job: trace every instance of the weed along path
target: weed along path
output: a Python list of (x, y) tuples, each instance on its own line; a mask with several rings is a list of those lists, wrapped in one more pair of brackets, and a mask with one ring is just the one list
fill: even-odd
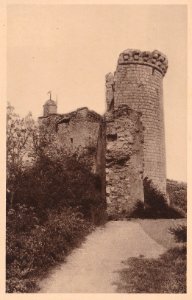
[(109, 221), (104, 227), (100, 227), (90, 234), (80, 248), (74, 250), (68, 257), (66, 263), (64, 263), (58, 268), (54, 269), (50, 275), (40, 283), (40, 293), (112, 293), (116, 292), (116, 285), (114, 284), (119, 278), (119, 272), (124, 266), (122, 262), (130, 257), (137, 257), (141, 255), (150, 258), (156, 258), (165, 251), (165, 248), (152, 239), (142, 228), (140, 224), (136, 221)]

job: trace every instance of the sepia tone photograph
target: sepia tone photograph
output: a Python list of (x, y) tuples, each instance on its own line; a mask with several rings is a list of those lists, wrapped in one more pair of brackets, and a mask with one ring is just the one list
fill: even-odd
[(47, 293), (166, 294), (187, 294), (187, 288), (187, 94), (187, 5), (75, 4), (9, 4), (7, 8), (7, 88), (6, 123), (6, 293), (36, 293), (40, 295)]

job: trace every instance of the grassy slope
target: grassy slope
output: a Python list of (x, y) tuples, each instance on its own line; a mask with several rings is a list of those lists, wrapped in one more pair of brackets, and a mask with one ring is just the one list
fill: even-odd
[(179, 182), (174, 180), (167, 179), (167, 191), (169, 198), (170, 202), (170, 206), (171, 205), (178, 208), (184, 212), (186, 216), (187, 210), (187, 184), (183, 182)]
[(160, 258), (156, 259), (132, 258), (128, 259), (126, 263), (129, 266), (120, 271), (121, 280), (118, 285), (117, 292), (124, 293), (186, 293), (186, 247), (184, 246), (169, 249), (168, 251), (163, 254)]
[(176, 246), (177, 244), (175, 241), (173, 234), (170, 233), (169, 230), (170, 227), (175, 227), (181, 224), (182, 225), (186, 225), (186, 219), (165, 219), (149, 220), (145, 219), (145, 220), (138, 219), (139, 224), (140, 224), (145, 232), (153, 239), (158, 243), (162, 245), (166, 248), (168, 249), (168, 248)]
[(167, 220), (160, 219), (162, 220), (136, 220), (139, 222), (143, 229), (149, 236), (168, 249), (164, 254), (157, 259), (147, 259), (143, 257), (134, 257), (129, 259), (125, 262), (125, 268), (120, 271), (120, 279), (117, 285), (117, 292), (122, 293), (186, 293), (186, 244), (176, 243), (173, 236), (169, 233), (168, 229), (182, 224), (186, 224), (186, 219), (179, 220), (165, 219)]

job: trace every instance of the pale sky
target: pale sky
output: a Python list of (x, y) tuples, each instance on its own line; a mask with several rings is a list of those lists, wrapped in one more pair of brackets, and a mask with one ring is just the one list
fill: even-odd
[(35, 117), (42, 115), (42, 106), (48, 98), (47, 91), (52, 90), (53, 99), (58, 98), (58, 113), (65, 113), (86, 106), (103, 115), (105, 108), (105, 73), (114, 72), (116, 68), (119, 53), (128, 48), (134, 48), (142, 50), (151, 50), (158, 49), (167, 55), (169, 63), (168, 71), (164, 78), (164, 99), (166, 142), (167, 178), (186, 181), (186, 147), (187, 99), (187, 11), (186, 6), (176, 5), (143, 5), (55, 5), (10, 5), (8, 9), (7, 66), (7, 90), (8, 100), (22, 117), (31, 111)]

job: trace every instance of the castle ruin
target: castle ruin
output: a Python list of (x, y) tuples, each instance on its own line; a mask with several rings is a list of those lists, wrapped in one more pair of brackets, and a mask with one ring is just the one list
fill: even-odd
[(96, 173), (102, 174), (102, 181), (104, 196), (107, 206), (107, 212), (109, 216), (114, 214), (131, 213), (138, 201), (144, 202), (143, 179), (147, 176), (162, 193), (166, 194), (166, 171), (165, 148), (164, 118), (163, 109), (163, 79), (168, 67), (168, 62), (166, 56), (156, 50), (152, 52), (127, 49), (119, 55), (117, 67), (114, 74), (110, 73), (106, 75), (106, 102), (107, 110), (103, 117), (87, 108), (81, 108), (67, 114), (57, 114), (57, 104), (51, 98), (44, 104), (44, 115), (38, 119), (44, 123), (53, 128), (60, 143), (73, 153), (76, 152), (80, 153), (92, 149), (92, 171)]

